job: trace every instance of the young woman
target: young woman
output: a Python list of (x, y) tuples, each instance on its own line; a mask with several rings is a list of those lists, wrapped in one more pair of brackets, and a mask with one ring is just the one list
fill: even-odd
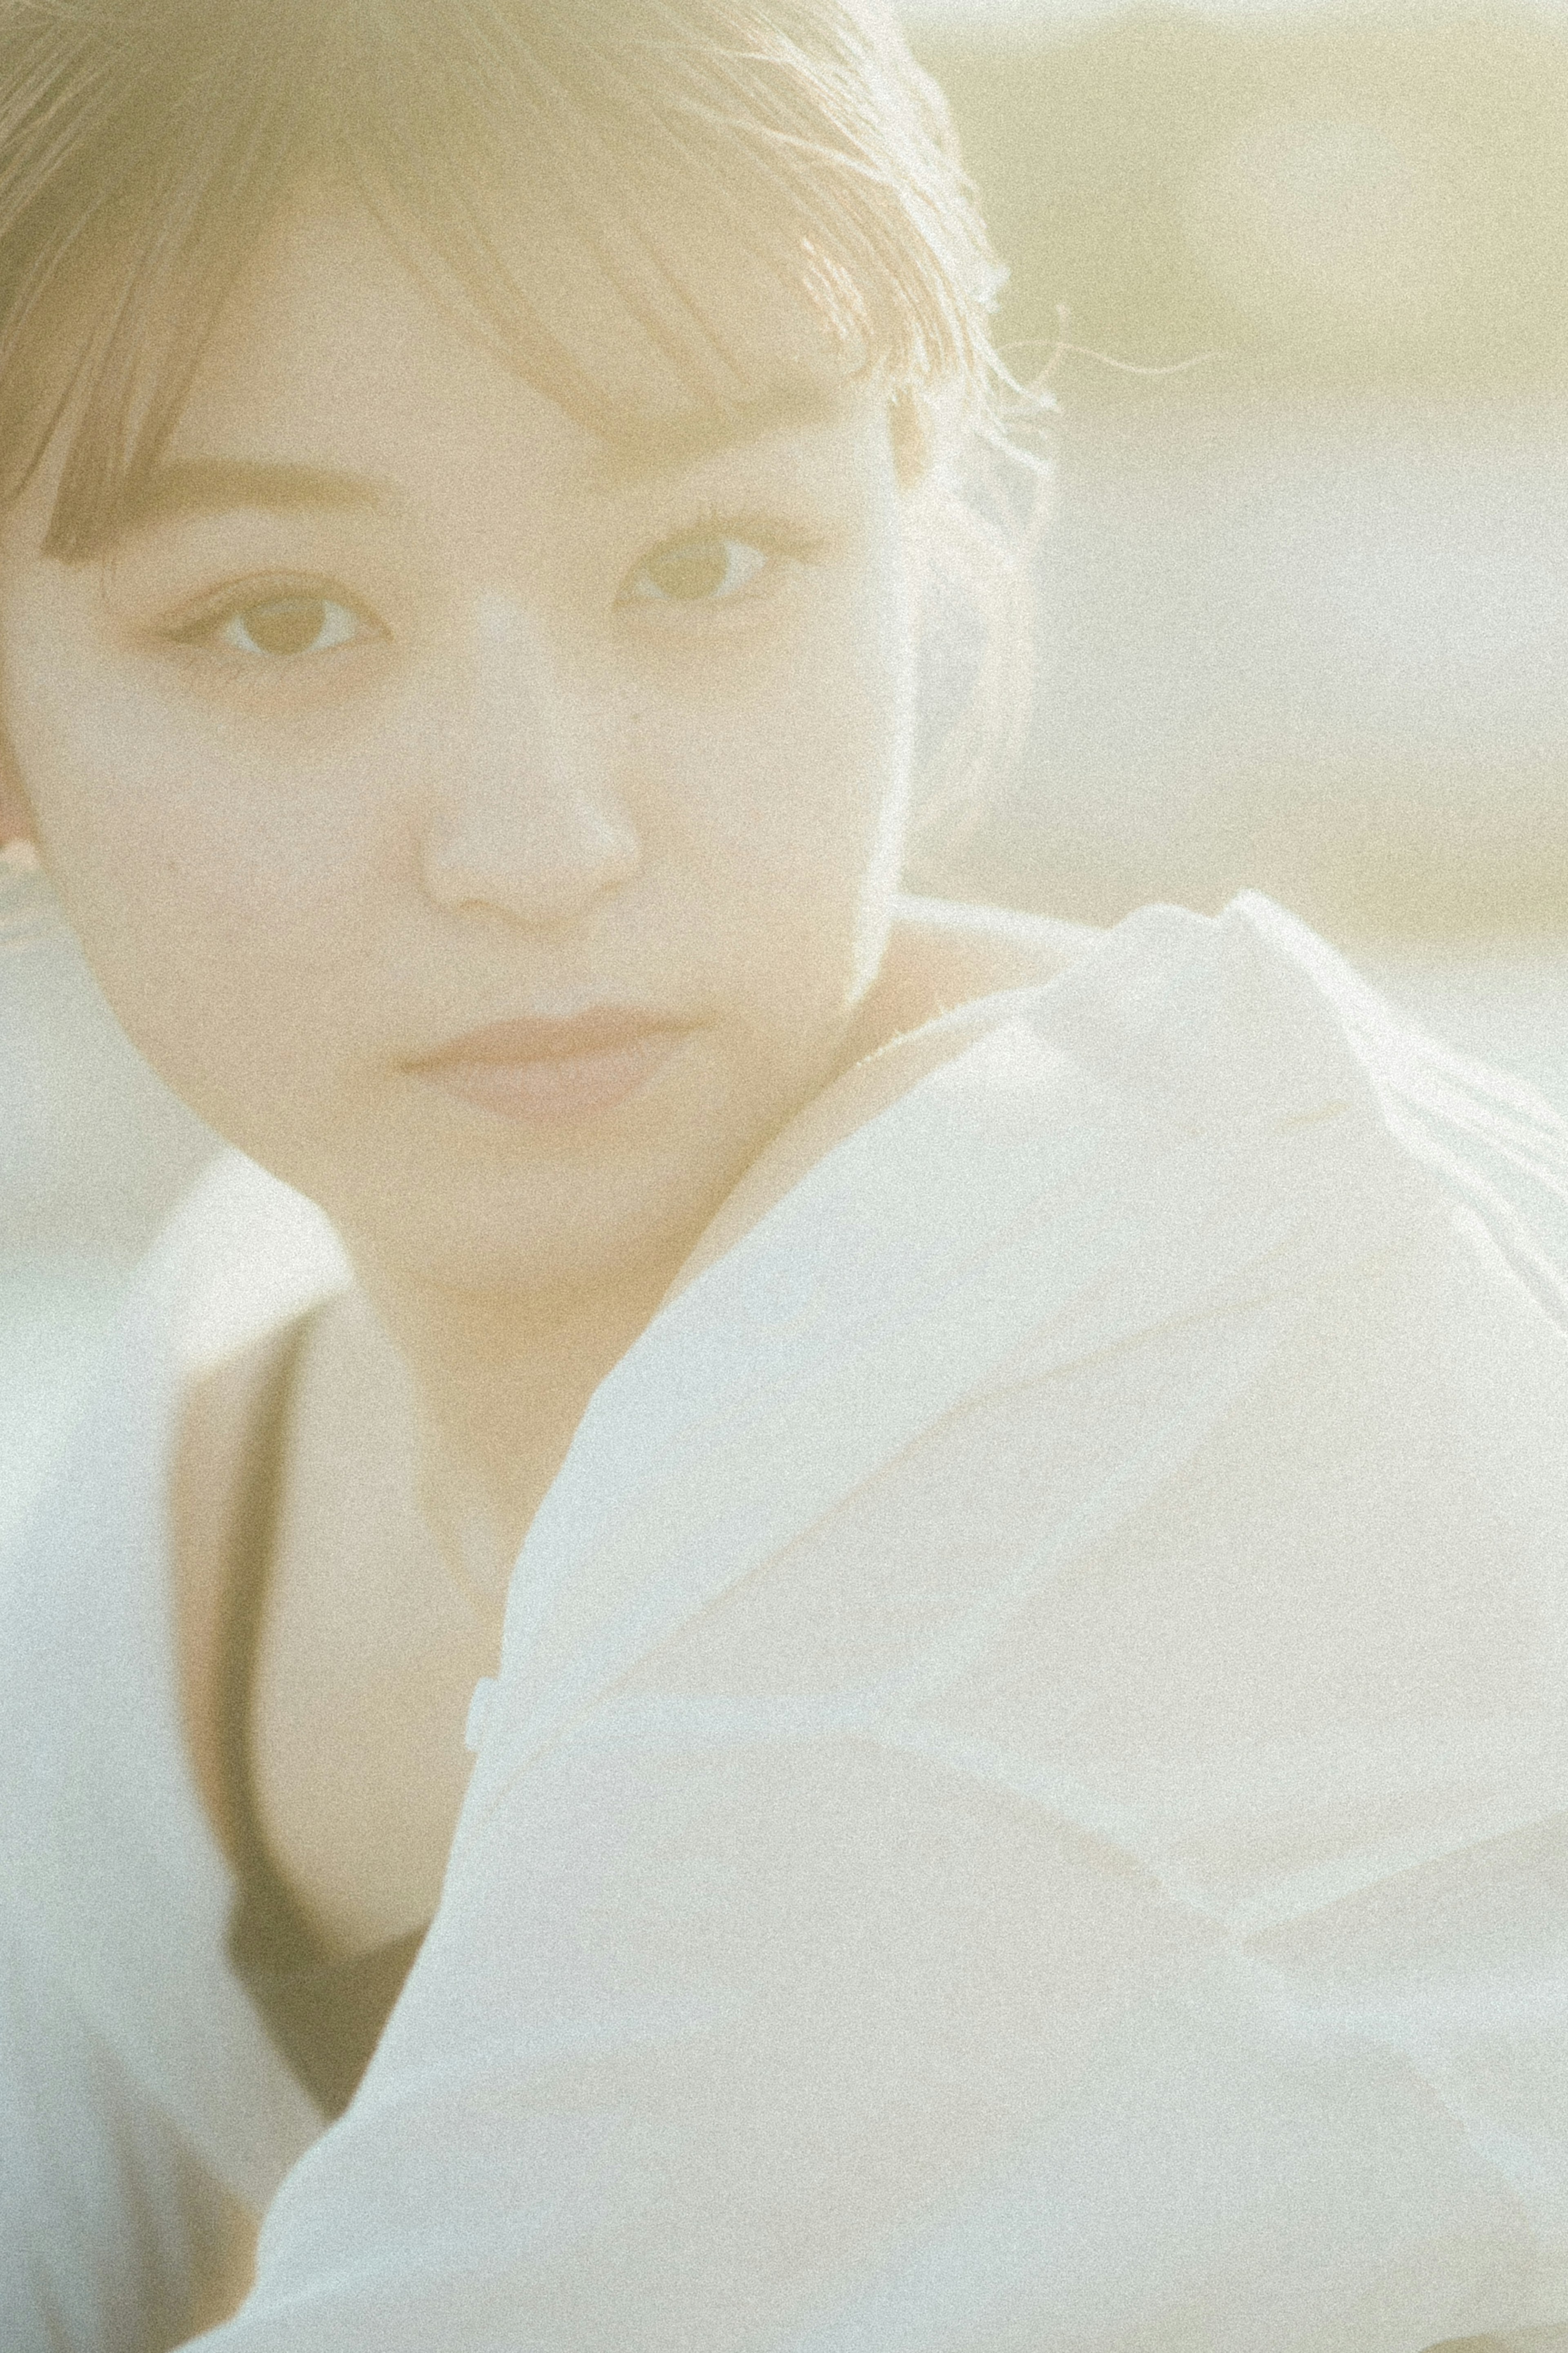
[(921, 629), (970, 449), (996, 437), (987, 257), (935, 96), (872, 0), (10, 0), (0, 13), (0, 636), (8, 857), (45, 876), (132, 1040), (238, 1152), (218, 1164), (152, 1254), (58, 1488), (9, 1564), (0, 1611), (4, 2144), (0, 2335), (8, 2353), (126, 2353), (184, 2340), (238, 2295), (247, 2225), (265, 2212), (252, 2290), (211, 2341), (237, 2353), (1405, 2353), (1461, 2337), (1542, 2348), (1568, 2326), (1568, 1318), (1553, 1271), (1484, 1176), (1487, 1153), (1548, 1200), (1563, 1150), (1545, 1114), (1396, 1032), (1325, 950), (1261, 901), (1211, 920), (1154, 909), (1103, 937), (902, 899)]

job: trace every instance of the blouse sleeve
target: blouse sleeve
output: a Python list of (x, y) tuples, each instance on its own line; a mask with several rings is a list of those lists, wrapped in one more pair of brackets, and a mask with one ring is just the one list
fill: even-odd
[[(903, 1290), (868, 1271), (901, 1213), (864, 1155), (841, 1162), (733, 1268), (595, 1401), (578, 1464), (523, 1553), (502, 1670), (437, 1918), (359, 2097), (288, 2178), (264, 2227), (257, 2290), (213, 2353), (959, 2353), (1387, 2352), (1568, 2327), (1568, 1364), (1563, 1335), (1481, 1229), (1401, 1151), (1343, 1071), (1220, 1133), (1131, 1125), (1038, 1032), (955, 1076), (893, 1126), (896, 1166), (919, 1144), (928, 1243)], [(1028, 1087), (1041, 1103), (1027, 1203), (960, 1192), (943, 1153), (1014, 1150)], [(852, 1250), (814, 1261), (812, 1303), (790, 1286), (838, 1186), (872, 1201)]]
[(237, 2218), (258, 2211), (321, 2124), (319, 2113), (272, 2048), (224, 1952), (233, 1884), (187, 1767), (171, 1633), (167, 1468), (189, 1340), (224, 1353), (315, 1294), (337, 1273), (316, 1213), (235, 1156), (201, 1181), (133, 1282), (47, 1481), (8, 1527), (0, 1560), (0, 2345), (6, 2353), (154, 2353), (188, 2338)]
[(159, 2353), (185, 2340), (196, 2320), (202, 2287), (221, 2254), (235, 2210), (166, 2112), (134, 2081), (116, 2049), (90, 2027), (57, 1962), (13, 1914), (0, 1926), (0, 2334), (8, 2353)]

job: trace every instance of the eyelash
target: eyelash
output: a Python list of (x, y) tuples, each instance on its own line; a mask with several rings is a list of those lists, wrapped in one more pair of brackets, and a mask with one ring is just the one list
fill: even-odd
[[(781, 558), (803, 564), (821, 563), (829, 549), (827, 536), (783, 522), (777, 515), (712, 508), (700, 511), (686, 527), (658, 541), (626, 575), (614, 600), (618, 607), (636, 602), (648, 608), (668, 612), (716, 611), (754, 602), (768, 591), (743, 587), (724, 599), (635, 598), (629, 584), (660, 556), (705, 543), (732, 541), (756, 549), (772, 564)], [(377, 638), (387, 634), (362, 605), (320, 577), (286, 576), (252, 582), (208, 602), (200, 613), (167, 633), (172, 643), (221, 656), (225, 649), (208, 642), (230, 621), (255, 608), (296, 598), (340, 604)], [(236, 651), (229, 658), (247, 668), (257, 664), (258, 657)], [(300, 658), (279, 656), (279, 661)]]
[(735, 512), (714, 507), (701, 509), (686, 527), (662, 539), (641, 558), (628, 579), (657, 558), (679, 547), (728, 539), (755, 547), (772, 559), (781, 557), (804, 564), (821, 562), (828, 552), (829, 541), (825, 533), (787, 522), (775, 514), (755, 510)]
[(320, 576), (282, 576), (247, 580), (229, 592), (208, 601), (198, 614), (165, 632), (168, 641), (178, 647), (205, 651), (221, 659), (226, 655), (237, 665), (255, 668), (258, 658), (226, 649), (211, 642), (227, 623), (252, 610), (293, 600), (341, 605), (377, 638), (387, 634), (358, 601)]

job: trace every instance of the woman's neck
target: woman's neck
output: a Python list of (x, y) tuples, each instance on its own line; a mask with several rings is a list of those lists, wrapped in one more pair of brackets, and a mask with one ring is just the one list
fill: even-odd
[(619, 1271), (612, 1281), (556, 1293), (467, 1290), (389, 1274), (364, 1254), (354, 1254), (363, 1301), (360, 1345), (370, 1365), (381, 1354), (388, 1387), (399, 1385), (409, 1400), (416, 1434), (423, 1513), (448, 1566), (468, 1589), (499, 1612), (513, 1561), (531, 1521), (563, 1461), (594, 1390), (651, 1321), (684, 1251), (664, 1261)]

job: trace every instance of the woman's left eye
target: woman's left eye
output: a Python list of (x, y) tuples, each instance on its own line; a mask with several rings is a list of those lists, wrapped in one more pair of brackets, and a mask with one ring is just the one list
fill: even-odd
[(729, 600), (747, 589), (770, 562), (769, 551), (742, 539), (713, 533), (668, 543), (646, 559), (632, 576), (626, 592), (631, 598), (682, 604), (715, 603)]
[(279, 658), (325, 651), (352, 641), (363, 628), (359, 616), (343, 602), (322, 595), (289, 594), (268, 596), (234, 608), (201, 631), (208, 642), (242, 654)]

